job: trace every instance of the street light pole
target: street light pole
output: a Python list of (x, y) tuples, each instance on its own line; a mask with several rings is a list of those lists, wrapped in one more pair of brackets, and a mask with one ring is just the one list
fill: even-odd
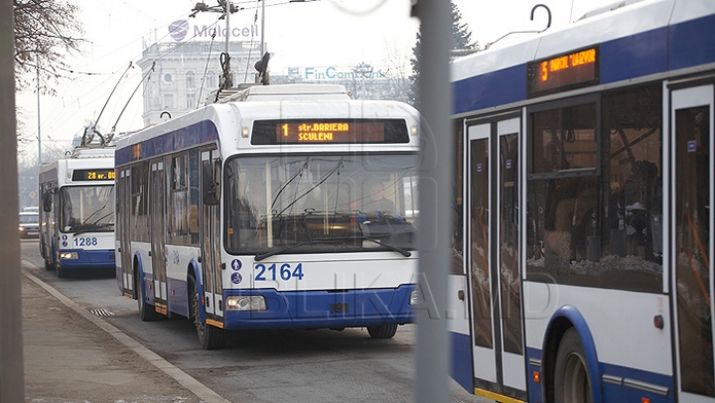
[(38, 173), (40, 167), (42, 163), (42, 158), (41, 151), (42, 153), (41, 142), (41, 131), (40, 98), (40, 65), (39, 54), (38, 52), (36, 62), (36, 81), (37, 103), (37, 129), (38, 151)]
[(454, 136), (450, 128), (449, 117), (452, 103), (450, 87), (449, 51), (450, 2), (442, 0), (420, 0), (414, 3), (419, 17), (422, 42), (418, 102), (421, 113), (419, 203), (420, 208), (419, 223), (419, 245), (418, 280), (423, 302), (415, 309), (417, 324), (417, 338), (416, 361), (417, 366), (416, 399), (418, 403), (444, 402), (449, 400), (448, 383), (449, 343), (446, 318), (447, 309), (448, 269), (451, 264), (449, 254), (453, 207), (449, 198), (453, 196), (451, 184), (454, 180), (453, 148)]

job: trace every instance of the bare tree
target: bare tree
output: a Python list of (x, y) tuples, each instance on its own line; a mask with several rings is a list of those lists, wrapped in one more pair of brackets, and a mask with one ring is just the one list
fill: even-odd
[[(80, 44), (84, 41), (81, 37), (83, 30), (77, 19), (78, 7), (64, 0), (13, 0), (15, 28), (15, 65), (16, 85), (18, 90), (22, 90), (35, 80), (35, 76), (38, 63), (43, 83), (53, 82), (71, 71), (64, 59), (67, 54), (78, 51)], [(45, 84), (41, 91), (52, 92), (51, 88)]]

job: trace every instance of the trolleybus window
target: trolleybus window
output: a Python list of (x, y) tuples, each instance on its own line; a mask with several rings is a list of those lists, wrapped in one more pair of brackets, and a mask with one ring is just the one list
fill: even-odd
[(114, 187), (110, 185), (103, 186), (65, 186), (60, 189), (60, 194), (62, 210), (61, 217), (61, 226), (62, 232), (109, 232), (114, 231)]
[(415, 209), (413, 193), (417, 186), (409, 186), (416, 176), (416, 157), (409, 154), (395, 154), (357, 155), (345, 155), (236, 157), (226, 162), (226, 227), (225, 231), (227, 250), (231, 253), (264, 253), (289, 247), (291, 253), (351, 250), (381, 250), (388, 245), (403, 249), (413, 249)]
[[(536, 112), (531, 114), (533, 131), (533, 146), (527, 224), (528, 261), (527, 266), (529, 278), (568, 284), (640, 291), (657, 292), (662, 289), (662, 253), (661, 90), (659, 86), (649, 86), (606, 94), (603, 98), (603, 130), (599, 132), (596, 124), (597, 108), (592, 104)], [(595, 157), (599, 142), (603, 145), (602, 162)]]
[(464, 252), (463, 244), (464, 240), (463, 231), (463, 168), (464, 138), (463, 121), (457, 120), (454, 127), (455, 139), (455, 181), (453, 184), (454, 205), (453, 216), (453, 225), (451, 243), (451, 248), (452, 256), (450, 273), (456, 275), (464, 275)]

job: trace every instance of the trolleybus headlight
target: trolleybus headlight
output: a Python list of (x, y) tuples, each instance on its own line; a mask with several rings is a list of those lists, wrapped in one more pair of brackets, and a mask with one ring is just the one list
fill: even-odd
[(74, 260), (78, 259), (78, 253), (76, 252), (60, 252), (59, 254), (59, 258), (61, 259), (70, 260)]
[(418, 290), (414, 290), (411, 292), (410, 299), (410, 305), (415, 305), (419, 303), (419, 295)]
[(227, 310), (244, 311), (266, 311), (266, 305), (265, 300), (263, 296), (233, 296), (226, 299), (226, 304)]

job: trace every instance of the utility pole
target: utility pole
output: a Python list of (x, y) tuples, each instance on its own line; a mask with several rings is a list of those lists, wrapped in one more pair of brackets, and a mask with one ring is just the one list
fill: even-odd
[(449, 48), (450, 2), (442, 0), (413, 0), (413, 13), (419, 17), (422, 42), (421, 72), (418, 103), (421, 113), (419, 185), (419, 242), (418, 285), (423, 297), (420, 305), (416, 306), (417, 332), (416, 362), (417, 366), (416, 399), (417, 403), (449, 402), (448, 383), (449, 344), (446, 318), (448, 269), (451, 263), (449, 257), (450, 235), (452, 224), (452, 184), (454, 180), (453, 163), (454, 135), (448, 122), (452, 106), (449, 63)]
[(15, 102), (13, 1), (3, 0), (0, 4), (0, 187), (0, 203), (3, 207), (0, 211), (0, 259), (3, 263), (0, 267), (0, 320), (0, 382), (0, 402), (24, 402), (24, 381), (21, 314), (20, 248), (17, 229), (18, 223), (18, 179), (17, 174)]
[[(194, 17), (200, 12), (206, 12), (206, 11), (222, 13), (226, 21), (225, 51), (220, 58), (222, 70), (222, 78), (220, 90), (231, 88), (233, 85), (233, 79), (230, 72), (230, 37), (231, 33), (230, 26), (230, 14), (239, 10), (239, 7), (235, 7), (232, 5), (230, 0), (218, 0), (218, 6), (209, 6), (202, 2), (198, 2), (192, 10), (189, 17)], [(216, 98), (218, 101), (218, 92)]]
[(39, 51), (36, 57), (36, 81), (37, 103), (37, 129), (38, 151), (38, 172), (39, 174), (39, 169), (42, 164), (42, 158), (41, 151), (42, 153), (41, 140), (41, 131), (40, 96), (40, 66)]
[(225, 54), (230, 54), (230, 34), (231, 36), (230, 25), (231, 4), (230, 0), (225, 0), (225, 11), (226, 27), (225, 50)]

